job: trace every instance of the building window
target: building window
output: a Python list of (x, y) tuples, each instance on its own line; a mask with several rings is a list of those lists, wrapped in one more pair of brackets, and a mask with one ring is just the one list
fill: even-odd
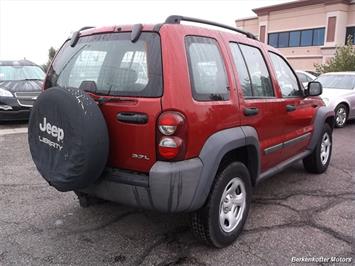
[(355, 27), (348, 27), (346, 30), (346, 38), (345, 42), (347, 42), (347, 38), (350, 37), (352, 41), (352, 44), (355, 44)]
[(276, 33), (270, 33), (268, 39), (268, 44), (274, 47), (278, 47), (278, 35), (280, 34)]
[(260, 35), (259, 37), (260, 41), (264, 43), (265, 41), (266, 35), (265, 37), (266, 31), (266, 27), (267, 26), (264, 25), (260, 26)]
[(282, 48), (290, 46), (289, 45), (289, 32), (281, 32), (283, 33), (279, 33), (278, 47)]
[(323, 29), (314, 29), (313, 32), (313, 45), (318, 46), (320, 46), (324, 44), (325, 30)]
[(268, 38), (268, 44), (274, 47), (279, 48), (291, 47), (312, 46), (320, 46), (324, 44), (325, 28), (318, 28), (316, 29), (311, 29), (295, 31), (281, 32), (273, 33), (269, 33)]
[(301, 32), (301, 46), (312, 46), (312, 30), (306, 30)]
[(290, 32), (290, 36), (289, 45), (291, 47), (296, 47), (300, 46), (300, 42), (301, 32), (299, 31), (292, 31), (294, 32)]
[(327, 42), (334, 42), (335, 38), (335, 34), (336, 24), (337, 17), (335, 15), (334, 17), (330, 17), (328, 18), (327, 33)]

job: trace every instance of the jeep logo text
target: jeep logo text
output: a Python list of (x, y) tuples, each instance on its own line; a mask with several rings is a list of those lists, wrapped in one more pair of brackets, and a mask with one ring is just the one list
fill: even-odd
[(39, 123), (39, 127), (42, 132), (46, 132), (50, 135), (57, 139), (58, 142), (63, 141), (64, 137), (64, 133), (63, 129), (58, 127), (54, 125), (52, 125), (48, 122), (47, 121), (46, 117), (44, 117), (43, 124)]

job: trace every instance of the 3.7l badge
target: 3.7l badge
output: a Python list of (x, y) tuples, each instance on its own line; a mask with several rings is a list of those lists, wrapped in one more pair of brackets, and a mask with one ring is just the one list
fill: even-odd
[(132, 156), (133, 159), (139, 159), (150, 160), (150, 158), (146, 155), (141, 154), (137, 154), (133, 153)]

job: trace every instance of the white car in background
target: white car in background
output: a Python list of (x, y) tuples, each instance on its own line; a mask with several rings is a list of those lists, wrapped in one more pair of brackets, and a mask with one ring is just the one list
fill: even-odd
[(321, 96), (325, 104), (329, 106), (335, 110), (336, 119), (335, 124), (336, 127), (343, 127), (348, 119), (355, 119), (355, 72), (330, 72), (325, 74), (320, 75), (316, 80), (322, 84), (323, 88), (323, 92)]
[(298, 78), (303, 85), (305, 89), (306, 88), (307, 88), (308, 83), (311, 81), (315, 80), (317, 77), (314, 75), (306, 71), (298, 70), (296, 70), (296, 75), (297, 73)]

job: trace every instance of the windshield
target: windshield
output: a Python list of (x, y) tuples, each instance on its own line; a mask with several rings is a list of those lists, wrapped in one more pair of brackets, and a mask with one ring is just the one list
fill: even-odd
[(45, 85), (46, 88), (55, 86), (80, 88), (98, 94), (109, 95), (132, 96), (158, 97), (162, 95), (162, 79), (160, 42), (159, 35), (155, 33), (143, 32), (138, 41), (133, 43), (130, 38), (132, 33), (113, 33), (103, 34), (81, 37), (75, 47), (71, 47), (69, 42), (66, 42), (58, 54), (48, 74), (48, 84)]
[(0, 66), (0, 81), (9, 81), (30, 80), (44, 80), (45, 75), (43, 71), (40, 67), (36, 66)]
[(315, 79), (318, 81), (322, 84), (323, 88), (334, 89), (345, 89), (352, 90), (355, 86), (355, 75), (323, 75)]

